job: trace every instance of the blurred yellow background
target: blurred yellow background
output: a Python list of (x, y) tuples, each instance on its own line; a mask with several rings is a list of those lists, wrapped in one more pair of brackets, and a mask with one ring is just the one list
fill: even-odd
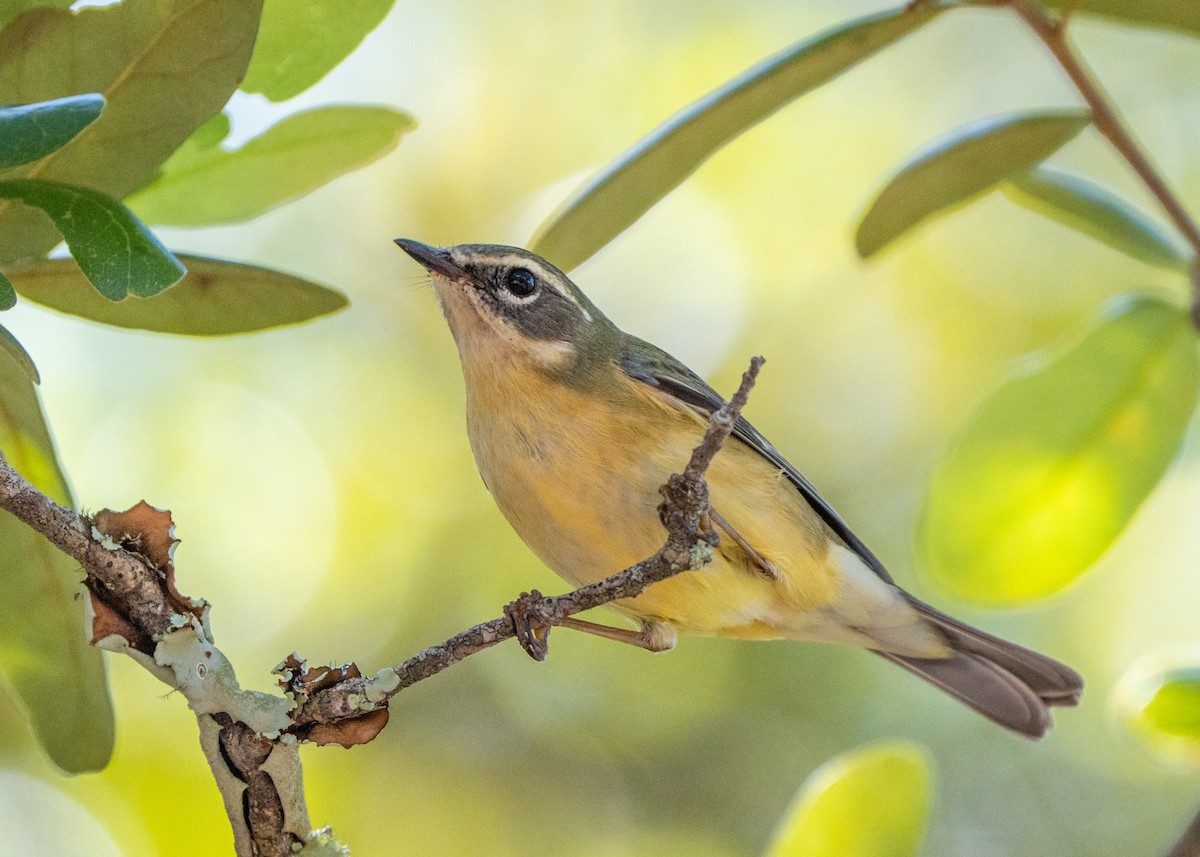
[[(1132, 290), (1174, 294), (1178, 277), (1139, 264), (994, 195), (918, 231), (868, 266), (854, 259), (851, 237), (856, 218), (895, 166), (930, 138), (981, 115), (1078, 101), (1055, 65), (1010, 13), (974, 10), (949, 14), (742, 136), (574, 276), (618, 325), (669, 350), (728, 393), (752, 353), (769, 359), (746, 413), (810, 478), (909, 589), (970, 621), (1071, 662), (1089, 681), (1084, 699), (1040, 745), (1015, 739), (875, 657), (830, 647), (688, 639), (661, 657), (558, 630), (545, 665), (508, 643), (400, 694), (381, 738), (366, 747), (304, 750), (311, 815), (362, 854), (753, 857), (761, 852), (799, 784), (824, 759), (869, 740), (898, 736), (925, 744), (936, 763), (934, 814), (926, 855), (1160, 855), (1195, 807), (1198, 775), (1152, 760), (1115, 722), (1111, 691), (1132, 661), (1198, 642), (1200, 454), (1195, 437), (1121, 540), (1077, 585), (1031, 610), (975, 611), (925, 583), (912, 558), (913, 529), (928, 475), (958, 429), (1019, 356), (1070, 337), (1112, 295)], [(353, 306), (331, 319), (257, 335), (204, 341), (116, 331), (22, 304), (5, 319), (41, 367), (43, 398), (78, 499), (89, 511), (147, 501), (175, 512), (179, 588), (213, 602), (212, 627), (245, 686), (271, 688), (270, 668), (294, 649), (315, 663), (355, 660), (368, 674), (494, 615), (523, 588), (562, 589), (506, 526), (476, 474), (464, 432), (458, 357), (423, 275), (390, 241), (525, 243), (535, 227), (579, 182), (680, 107), (787, 44), (889, 3), (716, 0), (576, 4), (403, 0), (343, 67), (283, 106), (239, 94), (232, 105), (235, 143), (299, 108), (339, 102), (391, 104), (411, 111), (421, 124), (390, 157), (252, 223), (203, 230), (157, 229), (168, 247), (275, 266), (345, 290)], [(63, 779), (40, 757), (15, 703), (0, 696), (0, 854), (197, 855), (232, 853), (231, 837), (184, 702), (127, 659), (109, 658), (118, 722), (116, 757), (103, 774)], [(1192, 38), (1077, 19), (1072, 33), (1136, 132), (1193, 210), (1200, 209), (1200, 43)], [(1091, 129), (1052, 161), (1100, 180), (1154, 212), (1151, 201)]]

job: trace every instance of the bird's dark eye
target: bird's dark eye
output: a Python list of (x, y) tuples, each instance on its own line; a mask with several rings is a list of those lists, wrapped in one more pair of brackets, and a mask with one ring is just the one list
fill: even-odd
[(525, 268), (514, 268), (506, 274), (505, 286), (509, 292), (518, 297), (526, 297), (534, 293), (537, 287), (537, 280), (533, 272)]

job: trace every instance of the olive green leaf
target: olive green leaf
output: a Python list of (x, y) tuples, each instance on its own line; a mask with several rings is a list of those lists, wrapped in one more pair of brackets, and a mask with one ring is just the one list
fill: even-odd
[(0, 169), (35, 161), (62, 147), (99, 116), (105, 102), (104, 97), (98, 94), (86, 94), (27, 105), (0, 108)]
[[(81, 577), (78, 565), (13, 515), (0, 515), (0, 641), (0, 675), (27, 709), (36, 735), (53, 762), (67, 772), (97, 771), (106, 764), (113, 747), (113, 719), (101, 653), (89, 645), (84, 628), (83, 600), (78, 597)], [(27, 375), (12, 361), (0, 359), (0, 449), (13, 467), (52, 499), (65, 504), (72, 503), (33, 387)]]
[(916, 854), (927, 828), (930, 805), (930, 765), (924, 750), (908, 742), (888, 742), (861, 748), (830, 760), (809, 777), (793, 802), (766, 857), (911, 857)]
[(1112, 19), (1119, 22), (1172, 29), (1200, 36), (1200, 4), (1191, 0), (1044, 0), (1049, 7), (1069, 8), (1075, 12), (1091, 14)]
[(79, 267), (99, 292), (111, 301), (118, 301), (130, 294), (146, 297), (157, 294), (180, 280), (187, 270), (127, 208), (107, 195), (85, 188), (45, 181), (19, 179), (0, 182), (0, 199), (17, 199), (46, 213), (60, 232)]
[(105, 300), (89, 287), (70, 260), (52, 259), (9, 270), (9, 274), (21, 296), (62, 312), (120, 327), (199, 336), (236, 334), (298, 323), (338, 311), (347, 305), (346, 297), (335, 291), (279, 272), (253, 266), (195, 256), (180, 255), (189, 272), (177, 286), (151, 298), (131, 297), (117, 304)]
[(396, 0), (357, 0), (351, 3), (333, 2), (329, 0), (266, 0), (263, 6), (261, 27), (257, 43), (242, 89), (247, 92), (260, 93), (275, 102), (289, 99), (315, 84), (352, 52), (372, 30), (376, 29)]
[(12, 21), (31, 9), (40, 8), (48, 8), (67, 9), (73, 4), (75, 0), (6, 0), (0, 7), (0, 32)]
[[(20, 17), (0, 34), (0, 104), (32, 103), (87, 92), (101, 93), (108, 102), (103, 114), (64, 147), (31, 164), (6, 173), (5, 178), (43, 179), (92, 188), (120, 200), (152, 179), (157, 169), (193, 131), (221, 110), (240, 82), (248, 63), (258, 25), (262, 0), (125, 0), (119, 4), (68, 11), (38, 8)], [(0, 262), (41, 256), (59, 241), (57, 232), (39, 211), (0, 201)]]
[(540, 225), (530, 243), (531, 248), (567, 271), (578, 266), (634, 222), (696, 170), (720, 147), (806, 92), (817, 87), (934, 18), (942, 9), (933, 3), (864, 17), (799, 43), (763, 61), (680, 111), (630, 148), (571, 197)]
[(17, 339), (7, 329), (0, 325), (0, 349), (24, 372), (27, 378), (35, 384), (40, 384), (40, 376), (32, 359)]
[(1019, 204), (1088, 235), (1132, 257), (1156, 266), (1186, 271), (1192, 262), (1189, 255), (1162, 225), (1110, 191), (1086, 179), (1038, 166), (1027, 172), (1011, 176), (1002, 186), (1003, 192)]
[(1062, 353), (1033, 361), (985, 402), (935, 473), (923, 510), (919, 539), (925, 567), (938, 583), (964, 598), (993, 605), (1020, 604), (1055, 593), (1083, 573), (1118, 536), (1162, 476), (1176, 452), (1195, 405), (1200, 378), (1194, 334), (1185, 311), (1153, 298), (1128, 298), (1106, 312), (1077, 345)]
[(994, 187), (1010, 176), (1044, 160), (1078, 134), (1090, 121), (1090, 115), (1084, 110), (1056, 110), (1018, 113), (989, 117), (952, 131), (913, 157), (882, 189), (863, 217), (854, 240), (860, 257), (867, 258), (910, 229), (933, 215), (960, 204)]
[(16, 294), (10, 281), (3, 273), (0, 273), (0, 311), (4, 311), (12, 308), (16, 302)]
[(340, 106), (315, 109), (289, 116), (235, 150), (227, 150), (203, 140), (183, 146), (163, 167), (158, 179), (126, 200), (128, 205), (146, 222), (177, 226), (197, 226), (245, 220), (304, 195), (343, 174), (379, 158), (396, 147), (402, 134), (415, 126), (411, 117), (394, 109), (379, 107)]

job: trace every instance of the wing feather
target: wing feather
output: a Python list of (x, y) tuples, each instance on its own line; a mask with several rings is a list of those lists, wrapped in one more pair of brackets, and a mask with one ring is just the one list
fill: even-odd
[[(619, 366), (627, 376), (653, 387), (677, 400), (680, 404), (708, 417), (725, 402), (706, 382), (675, 358), (655, 346), (629, 335), (622, 348), (618, 360)], [(895, 583), (882, 563), (856, 535), (809, 481), (757, 430), (742, 417), (733, 428), (733, 436), (782, 471), (834, 533), (880, 578), (889, 583)]]

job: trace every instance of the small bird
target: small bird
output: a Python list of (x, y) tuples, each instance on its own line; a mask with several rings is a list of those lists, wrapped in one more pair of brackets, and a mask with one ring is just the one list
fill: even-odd
[[(597, 582), (656, 553), (665, 538), (657, 512), (661, 485), (685, 464), (722, 399), (707, 383), (668, 353), (617, 328), (562, 271), (533, 253), (511, 246), (467, 244), (438, 249), (410, 239), (395, 242), (428, 271), (459, 351), (465, 382), (468, 435), (479, 472), (506, 519), (534, 554), (575, 587)], [(1042, 736), (1050, 724), (1049, 707), (1076, 705), (1084, 685), (1079, 674), (1057, 661), (964, 624), (907, 594), (813, 486), (744, 418), (707, 470), (711, 510), (720, 539), (711, 564), (654, 584), (641, 595), (609, 605), (639, 623), (638, 632), (572, 619), (568, 626), (658, 652), (674, 647), (677, 632), (745, 639), (791, 639), (857, 645), (909, 670), (999, 725), (1032, 739)]]

